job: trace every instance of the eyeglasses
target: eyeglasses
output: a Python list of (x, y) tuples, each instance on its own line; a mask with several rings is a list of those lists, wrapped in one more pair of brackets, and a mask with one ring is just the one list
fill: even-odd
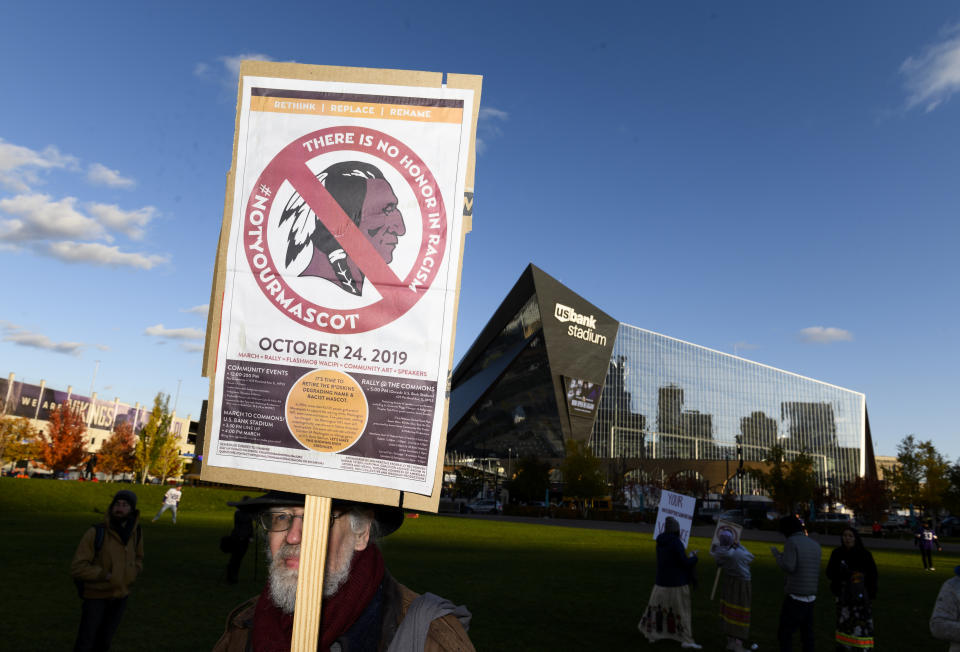
[[(264, 530), (268, 532), (284, 532), (289, 530), (292, 526), (296, 518), (303, 520), (304, 514), (295, 514), (290, 511), (280, 510), (278, 511), (262, 511), (258, 516), (259, 523)], [(330, 522), (331, 527), (336, 520), (348, 512), (339, 512), (337, 513), (331, 513)]]

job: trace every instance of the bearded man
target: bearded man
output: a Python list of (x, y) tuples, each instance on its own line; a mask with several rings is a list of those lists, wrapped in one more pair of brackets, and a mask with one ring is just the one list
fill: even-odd
[[(474, 649), (466, 633), (470, 618), (468, 611), (430, 593), (420, 596), (394, 580), (387, 571), (376, 540), (393, 532), (403, 523), (404, 515), (401, 508), (333, 500), (324, 575), (322, 611), (317, 649), (321, 651), (371, 652), (419, 649), (432, 652)], [(272, 491), (263, 496), (238, 504), (238, 508), (257, 511), (257, 522), (266, 532), (269, 568), (268, 581), (262, 593), (241, 605), (229, 615), (225, 632), (214, 648), (214, 652), (269, 652), (290, 650), (304, 516), (304, 495)]]

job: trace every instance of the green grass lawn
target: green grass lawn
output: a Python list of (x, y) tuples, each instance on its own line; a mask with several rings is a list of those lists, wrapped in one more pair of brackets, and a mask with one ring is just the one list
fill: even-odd
[[(137, 493), (144, 523), (145, 571), (133, 588), (128, 610), (115, 641), (114, 650), (208, 650), (217, 639), (230, 609), (262, 588), (263, 568), (254, 581), (254, 549), (249, 550), (238, 586), (229, 586), (224, 580), (227, 557), (218, 550), (219, 538), (232, 527), (232, 509), (225, 504), (244, 492), (215, 489), (186, 489), (176, 527), (167, 513), (159, 523), (151, 523), (165, 488), (157, 486), (119, 485), (4, 478), (0, 480), (0, 553), (4, 568), (0, 612), (4, 614), (0, 648), (15, 650), (63, 650), (71, 648), (79, 618), (79, 602), (69, 575), (69, 565), (79, 539), (87, 527), (100, 520), (114, 490), (130, 487)], [(474, 615), (471, 637), (479, 650), (613, 650), (652, 649), (635, 629), (653, 583), (655, 552), (651, 535), (422, 515), (381, 543), (389, 570), (402, 582), (419, 592), (428, 590), (468, 606)], [(947, 643), (933, 641), (926, 624), (939, 587), (959, 561), (952, 555), (938, 555), (936, 573), (923, 572), (916, 551), (875, 551), (880, 574), (880, 594), (875, 606), (878, 645), (885, 650), (946, 649)], [(776, 649), (775, 634), (783, 582), (764, 542), (746, 542), (757, 558), (753, 566), (753, 633), (762, 650)], [(699, 588), (693, 592), (694, 636), (708, 650), (722, 650), (725, 640), (720, 630), (716, 602), (708, 600), (715, 567), (703, 553)], [(832, 650), (833, 603), (824, 577), (817, 606), (818, 650)], [(708, 540), (692, 539), (690, 546), (706, 552)], [(680, 649), (675, 643), (660, 642), (656, 649)]]

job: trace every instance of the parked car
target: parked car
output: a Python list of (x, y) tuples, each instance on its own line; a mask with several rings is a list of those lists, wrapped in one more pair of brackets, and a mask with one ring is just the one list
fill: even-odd
[(828, 524), (836, 524), (844, 526), (855, 526), (851, 516), (847, 514), (839, 512), (825, 512), (816, 514), (815, 521), (816, 522)]
[(746, 528), (750, 528), (753, 527), (753, 520), (746, 509), (731, 509), (719, 513), (716, 517), (718, 522), (721, 520), (729, 521), (741, 525)]
[(491, 499), (483, 499), (468, 504), (466, 508), (468, 513), (494, 514), (500, 512), (498, 501)]
[(939, 528), (940, 535), (949, 537), (960, 536), (960, 518), (953, 516), (945, 517), (940, 523)]
[(886, 519), (882, 524), (883, 528), (889, 530), (908, 529), (908, 519), (904, 516), (896, 514), (889, 514)]

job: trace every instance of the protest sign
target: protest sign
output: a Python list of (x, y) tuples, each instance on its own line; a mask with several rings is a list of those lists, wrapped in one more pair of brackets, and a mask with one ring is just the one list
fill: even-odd
[[(743, 526), (730, 521), (721, 519), (718, 522), (713, 535), (710, 548), (711, 551), (720, 544), (719, 538), (720, 532), (728, 531), (732, 536), (732, 540), (733, 544), (739, 544), (742, 532)], [(716, 574), (711, 593), (709, 599), (713, 600), (715, 596), (721, 573), (721, 571), (718, 567)]]
[(743, 526), (728, 520), (719, 520), (715, 529), (711, 543), (711, 550), (714, 546), (719, 544), (719, 534), (724, 530), (729, 531), (732, 535), (734, 544), (738, 544), (740, 542)]
[(680, 537), (685, 549), (688, 543), (696, 502), (696, 498), (664, 490), (661, 494), (653, 536), (654, 539), (663, 533), (665, 520), (669, 516), (674, 518), (678, 521), (680, 528)]
[(212, 379), (202, 479), (397, 505), (419, 509), (436, 510), (445, 439), (447, 379), (451, 368), (463, 242), (470, 225), (464, 209), (472, 203), (473, 145), (481, 78), (472, 76), (433, 73), (248, 62), (241, 67), (233, 167), (230, 172), (209, 318), (205, 371)]

